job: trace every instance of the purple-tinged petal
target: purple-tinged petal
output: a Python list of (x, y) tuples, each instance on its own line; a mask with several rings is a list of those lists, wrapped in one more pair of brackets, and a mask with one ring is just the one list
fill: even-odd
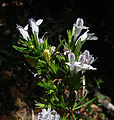
[(88, 59), (90, 56), (90, 52), (87, 50), (85, 50), (83, 54), (86, 55), (86, 59)]
[(84, 26), (83, 27), (84, 23), (83, 19), (79, 18), (78, 18), (76, 22), (76, 24), (74, 24), (75, 29), (74, 40), (72, 41), (76, 42), (77, 37), (79, 36), (83, 28), (84, 29), (88, 29), (89, 27)]
[(84, 55), (80, 55), (78, 61), (79, 62), (81, 62), (81, 64), (84, 64), (86, 59), (86, 56)]
[(68, 54), (68, 58), (70, 63), (73, 64), (74, 64), (75, 60), (75, 56), (74, 53), (70, 53), (72, 54)]
[(79, 18), (78, 18), (76, 22), (76, 25), (79, 26), (83, 26), (84, 22), (83, 19)]
[(93, 63), (94, 59), (94, 57), (90, 57), (88, 60), (87, 64), (89, 65)]

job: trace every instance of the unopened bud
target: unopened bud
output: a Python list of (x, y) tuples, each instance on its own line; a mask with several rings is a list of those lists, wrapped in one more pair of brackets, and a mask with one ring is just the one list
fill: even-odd
[(50, 55), (49, 50), (45, 49), (44, 52), (44, 57), (47, 63), (50, 65)]

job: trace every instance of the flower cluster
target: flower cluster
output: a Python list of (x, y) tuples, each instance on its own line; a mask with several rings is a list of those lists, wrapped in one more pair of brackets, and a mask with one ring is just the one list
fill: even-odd
[(72, 53), (68, 55), (69, 62), (66, 62), (66, 64), (70, 67), (70, 71), (74, 71), (72, 70), (76, 69), (76, 73), (77, 73), (82, 70), (96, 70), (96, 68), (94, 68), (89, 64), (92, 64), (93, 60), (94, 62), (94, 57), (86, 55), (86, 53), (87, 51), (89, 55), (89, 51), (86, 50), (84, 53), (79, 56), (78, 62), (75, 61), (75, 55), (76, 54)]
[(82, 69), (87, 70), (96, 70), (96, 68), (94, 68), (90, 65), (93, 63), (94, 59), (94, 58), (91, 54), (90, 56), (90, 52), (87, 50), (85, 50), (84, 53), (82, 53), (79, 57), (78, 62), (80, 62), (80, 66), (81, 64)]
[(57, 114), (57, 112), (55, 110), (51, 111), (51, 107), (49, 107), (48, 110), (44, 109), (43, 108), (41, 113), (38, 113), (38, 120), (59, 120), (60, 118), (59, 114)]
[[(64, 63), (67, 64), (69, 67), (71, 72), (72, 71), (75, 69), (76, 70), (76, 74), (77, 73), (82, 70), (96, 70), (96, 68), (94, 68), (90, 65), (93, 63), (94, 59), (94, 57), (91, 57), (93, 56), (89, 54), (91, 53), (87, 50), (83, 51), (85, 52), (83, 53), (79, 56), (77, 63), (75, 60), (75, 54), (70, 52), (72, 51), (70, 50), (65, 46), (64, 49), (64, 55), (68, 55), (68, 58), (69, 62)], [(84, 21), (82, 20), (84, 19), (78, 18), (76, 22), (76, 24), (74, 24), (75, 30), (73, 41), (75, 44), (76, 47), (78, 42), (80, 39), (82, 43), (84, 40), (95, 40), (99, 39), (95, 36), (94, 37), (94, 33), (88, 33), (89, 31), (89, 27), (84, 26)], [(82, 29), (86, 29), (86, 32), (80, 36), (80, 32), (81, 34)]]

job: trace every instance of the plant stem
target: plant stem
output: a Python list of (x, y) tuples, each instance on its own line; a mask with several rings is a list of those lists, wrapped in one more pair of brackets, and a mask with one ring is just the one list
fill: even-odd
[(71, 110), (72, 118), (72, 120), (74, 120), (73, 114), (73, 110)]
[(82, 94), (84, 97), (85, 89), (85, 75), (83, 75), (83, 71), (84, 72), (82, 69), (83, 80), (82, 78), (83, 82), (83, 87)]

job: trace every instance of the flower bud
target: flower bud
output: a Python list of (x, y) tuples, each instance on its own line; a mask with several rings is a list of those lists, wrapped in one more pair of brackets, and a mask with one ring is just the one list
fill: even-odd
[(44, 57), (47, 63), (50, 65), (50, 55), (49, 50), (45, 49), (43, 55), (44, 53)]

